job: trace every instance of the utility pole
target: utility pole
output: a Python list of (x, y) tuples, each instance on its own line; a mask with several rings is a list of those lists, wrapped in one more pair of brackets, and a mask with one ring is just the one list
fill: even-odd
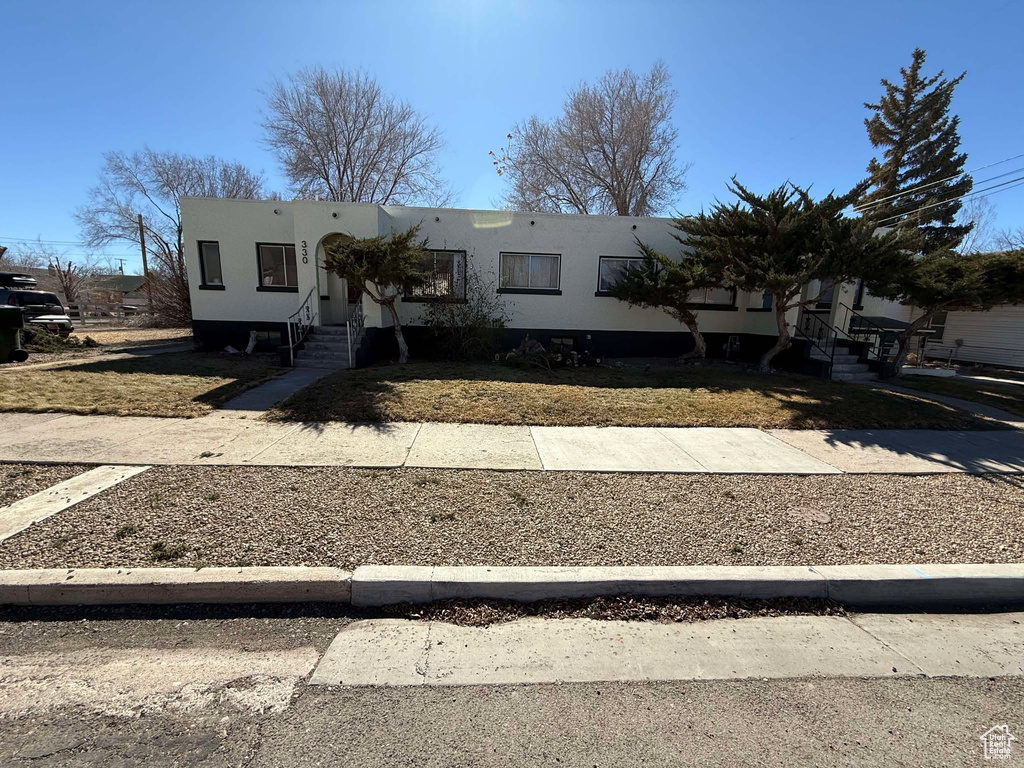
[(141, 252), (144, 277), (148, 300), (148, 307), (151, 315), (153, 311), (152, 290), (149, 275), (143, 220), (143, 216), (140, 212), (138, 215), (138, 224)]

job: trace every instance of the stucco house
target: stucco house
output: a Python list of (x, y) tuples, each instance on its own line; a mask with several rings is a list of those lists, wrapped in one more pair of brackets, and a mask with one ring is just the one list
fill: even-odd
[[(182, 198), (181, 209), (195, 330), (198, 341), (213, 347), (245, 345), (252, 331), (265, 346), (288, 346), (304, 322), (312, 325), (312, 335), (294, 354), (295, 365), (354, 365), (394, 356), (395, 345), (388, 312), (323, 269), (323, 242), (333, 236), (365, 237), (390, 234), (420, 223), (431, 250), (432, 287), (396, 301), (414, 357), (422, 354), (422, 307), (442, 294), (448, 300), (464, 298), (467, 270), (475, 270), (503, 299), (511, 316), (505, 341), (510, 349), (527, 334), (545, 344), (552, 341), (607, 357), (678, 356), (693, 348), (690, 333), (661, 310), (633, 308), (607, 294), (608, 285), (640, 258), (635, 237), (671, 255), (680, 251), (669, 219), (428, 208), (302, 200), (293, 202)], [(753, 360), (773, 344), (777, 334), (770, 296), (724, 287), (706, 290), (693, 297), (710, 356)], [(837, 286), (831, 296), (803, 314), (794, 309), (789, 320), (799, 333), (793, 348), (777, 360), (784, 368), (829, 374), (823, 361), (827, 356), (810, 341), (821, 321), (838, 322), (844, 306), (881, 318), (883, 302), (864, 295), (862, 286)], [(840, 379), (869, 375), (868, 366), (844, 349), (837, 350), (842, 359), (828, 360)], [(806, 295), (815, 295), (820, 287), (811, 284)]]

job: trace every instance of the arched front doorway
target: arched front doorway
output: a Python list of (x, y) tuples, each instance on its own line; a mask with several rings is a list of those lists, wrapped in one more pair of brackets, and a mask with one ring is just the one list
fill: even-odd
[(355, 239), (344, 233), (332, 233), (323, 237), (316, 248), (319, 282), (321, 323), (327, 325), (340, 325), (346, 323), (353, 304), (359, 300), (360, 292), (353, 286), (349, 286), (346, 281), (323, 268), (325, 254), (324, 247), (332, 243), (351, 241)]

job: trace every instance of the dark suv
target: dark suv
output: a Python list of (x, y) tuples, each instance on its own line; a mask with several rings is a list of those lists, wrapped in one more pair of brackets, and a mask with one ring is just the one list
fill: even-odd
[(29, 275), (14, 273), (0, 273), (0, 304), (23, 307), (26, 325), (42, 327), (63, 337), (69, 336), (73, 332), (74, 327), (71, 320), (57, 295), (51, 292), (34, 290), (37, 284), (34, 278)]

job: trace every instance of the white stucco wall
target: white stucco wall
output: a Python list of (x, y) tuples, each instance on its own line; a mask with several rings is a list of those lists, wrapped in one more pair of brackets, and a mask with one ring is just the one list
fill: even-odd
[[(385, 234), (420, 223), (431, 247), (466, 251), (472, 267), (497, 286), (500, 252), (560, 254), (560, 295), (503, 294), (514, 328), (609, 331), (681, 331), (681, 325), (660, 310), (633, 308), (611, 297), (597, 296), (599, 256), (636, 257), (635, 236), (668, 254), (679, 254), (669, 219), (479, 211), (308, 201), (248, 201), (196, 198), (182, 199), (182, 215), (194, 316), (197, 320), (283, 322), (311, 291), (330, 300), (318, 300), (321, 322), (340, 322), (344, 311), (343, 282), (328, 277), (318, 265), (322, 260), (321, 241), (334, 232), (363, 237)], [(701, 329), (709, 333), (776, 333), (773, 313), (745, 311), (760, 306), (760, 294), (738, 294), (734, 311), (700, 310)], [(258, 292), (257, 242), (292, 243), (296, 246), (298, 282), (295, 292)], [(197, 241), (219, 241), (225, 290), (200, 290)], [(379, 307), (364, 299), (368, 327), (391, 324)], [(416, 324), (423, 304), (398, 301), (402, 322)]]

